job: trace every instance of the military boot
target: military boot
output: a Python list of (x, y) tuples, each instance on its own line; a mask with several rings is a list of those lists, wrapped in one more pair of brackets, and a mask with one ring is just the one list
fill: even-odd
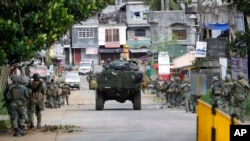
[(14, 128), (14, 132), (13, 136), (15, 137), (20, 136), (20, 133), (18, 128)]
[(37, 118), (37, 128), (41, 128), (41, 117), (39, 115)]
[(20, 126), (20, 130), (19, 131), (20, 135), (24, 136), (25, 134), (25, 126)]
[(29, 123), (29, 128), (34, 128), (34, 123), (32, 122)]

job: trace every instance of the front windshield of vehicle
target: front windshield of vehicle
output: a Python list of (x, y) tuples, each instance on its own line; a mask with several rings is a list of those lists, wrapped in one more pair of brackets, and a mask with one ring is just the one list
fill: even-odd
[(75, 78), (79, 77), (79, 74), (77, 73), (67, 73), (66, 76), (68, 78)]
[(91, 64), (89, 63), (82, 63), (80, 64), (81, 68), (83, 66), (91, 66)]

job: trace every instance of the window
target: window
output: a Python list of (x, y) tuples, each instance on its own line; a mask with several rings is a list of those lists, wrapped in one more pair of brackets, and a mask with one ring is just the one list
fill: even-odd
[(106, 29), (105, 32), (105, 41), (108, 42), (119, 42), (119, 29)]
[(135, 32), (135, 36), (146, 36), (146, 32), (145, 29), (136, 29)]
[(94, 38), (94, 29), (89, 28), (91, 29), (85, 28), (80, 28), (82, 29), (78, 29), (78, 38)]
[(178, 40), (186, 40), (187, 36), (186, 38), (186, 30), (173, 30), (172, 33), (176, 35), (177, 37), (178, 35)]

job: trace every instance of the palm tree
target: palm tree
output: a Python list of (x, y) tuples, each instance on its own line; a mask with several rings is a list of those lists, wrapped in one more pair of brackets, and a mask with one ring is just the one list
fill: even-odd
[(179, 2), (180, 4), (181, 2), (187, 5), (188, 4), (192, 2), (192, 0), (179, 0), (177, 3), (177, 0), (143, 0), (145, 4), (150, 5), (150, 10), (154, 11), (158, 11), (163, 10), (161, 6), (164, 5), (164, 1), (167, 2), (169, 2), (169, 6), (170, 10), (180, 10)]

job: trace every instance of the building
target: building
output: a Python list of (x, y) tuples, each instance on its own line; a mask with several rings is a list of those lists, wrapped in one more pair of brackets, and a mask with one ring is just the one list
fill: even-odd
[(72, 59), (72, 63), (75, 65), (79, 65), (80, 61), (83, 59), (92, 59), (94, 60), (94, 64), (99, 64), (99, 60), (98, 49), (99, 48), (98, 41), (98, 17), (97, 15), (93, 15), (87, 20), (78, 24), (73, 25), (72, 29), (71, 30), (71, 43), (72, 43), (71, 47)]
[(127, 33), (126, 31), (127, 37), (127, 43), (129, 50), (129, 57), (132, 58), (139, 58), (146, 55), (150, 51), (149, 49), (151, 45), (150, 25), (148, 24), (147, 19), (147, 15), (149, 11), (149, 6), (144, 4), (142, 1), (129, 1), (125, 3), (125, 4), (121, 9), (125, 11), (126, 13), (126, 17)]
[(99, 54), (100, 60), (104, 61), (108, 59), (109, 58), (112, 60), (120, 59), (121, 56), (124, 56), (124, 48), (126, 44), (126, 30), (127, 28), (124, 22), (124, 13), (122, 12), (118, 12), (118, 7), (114, 5), (109, 5), (99, 14), (98, 18), (99, 22), (98, 31), (98, 38)]

